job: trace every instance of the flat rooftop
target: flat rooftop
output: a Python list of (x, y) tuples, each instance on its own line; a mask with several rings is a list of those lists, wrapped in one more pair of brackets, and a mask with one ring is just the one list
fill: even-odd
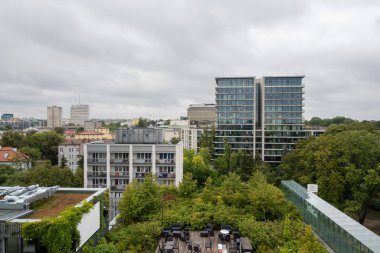
[(0, 221), (11, 221), (15, 219), (40, 219), (58, 216), (61, 212), (70, 207), (81, 204), (85, 200), (90, 201), (93, 197), (102, 193), (105, 189), (77, 188), (62, 188), (58, 186), (48, 187), (39, 187), (37, 184), (32, 186), (24, 187), (17, 186), (15, 187), (6, 187), (0, 186)]

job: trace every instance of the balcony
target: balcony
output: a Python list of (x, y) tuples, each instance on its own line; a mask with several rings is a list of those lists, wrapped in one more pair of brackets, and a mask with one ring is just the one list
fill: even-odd
[(127, 164), (129, 163), (129, 159), (116, 159), (112, 158), (110, 162), (116, 164)]
[(107, 177), (107, 173), (104, 171), (89, 171), (88, 173), (87, 171), (87, 176), (90, 177)]
[(145, 173), (137, 172), (139, 173), (135, 173), (135, 178), (144, 178), (145, 177)]
[(129, 177), (129, 172), (125, 172), (125, 171), (123, 172), (119, 171), (121, 172), (117, 171), (111, 171), (110, 174), (111, 177)]
[(138, 164), (151, 164), (152, 162), (152, 160), (150, 159), (133, 159), (133, 163)]
[(88, 158), (87, 160), (88, 164), (105, 164), (107, 163), (107, 159), (105, 158)]
[(159, 164), (175, 164), (175, 160), (173, 159), (159, 159), (161, 160), (156, 160), (156, 163)]
[(175, 178), (175, 174), (174, 172), (168, 173), (170, 172), (158, 172), (157, 174), (157, 178)]
[(111, 190), (114, 191), (124, 191), (124, 189), (125, 189), (127, 185), (113, 185), (112, 187), (111, 185)]
[(89, 184), (88, 183), (87, 188), (107, 188), (107, 185), (105, 184)]

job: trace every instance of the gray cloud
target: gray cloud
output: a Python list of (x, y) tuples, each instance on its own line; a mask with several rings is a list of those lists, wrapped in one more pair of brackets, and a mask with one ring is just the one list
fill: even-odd
[(61, 105), (64, 109), (64, 115), (68, 116), (69, 106), (77, 101), (80, 92), (82, 102), (90, 104), (92, 118), (129, 118), (139, 116), (164, 117), (177, 117), (185, 114), (188, 103), (214, 102), (214, 76), (280, 75), (304, 74), (306, 86), (306, 117), (316, 116), (327, 117), (342, 115), (359, 119), (379, 119), (378, 111), (379, 105), (380, 56), (379, 1), (304, 1), (300, 0), (278, 1), (229, 1), (225, 0), (195, 1), (184, 0), (172, 1), (35, 1), (9, 1), (0, 3), (0, 112), (6, 108), (18, 116), (46, 117), (46, 105)]

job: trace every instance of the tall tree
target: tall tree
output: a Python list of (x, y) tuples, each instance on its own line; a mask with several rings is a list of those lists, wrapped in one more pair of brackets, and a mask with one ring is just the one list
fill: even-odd
[(28, 147), (37, 148), (41, 153), (41, 158), (45, 160), (50, 160), (54, 166), (58, 164), (58, 148), (59, 144), (63, 143), (64, 137), (54, 132), (51, 131), (49, 132), (36, 133), (30, 136), (28, 136), (26, 141)]
[[(288, 179), (292, 178), (304, 184), (315, 182), (319, 184), (319, 193), (321, 197), (352, 215), (358, 218), (359, 222), (364, 222), (368, 207), (380, 185), (380, 172), (379, 168), (380, 158), (380, 134), (370, 132), (366, 130), (342, 131), (330, 131), (331, 129), (317, 138), (312, 138), (301, 141), (295, 149), (285, 155), (281, 167), (285, 177)], [(335, 125), (330, 127), (335, 129)]]
[(23, 134), (19, 132), (11, 130), (9, 131), (4, 132), (3, 136), (0, 141), (1, 145), (0, 146), (7, 147), (20, 148), (24, 146), (25, 144), (25, 138)]

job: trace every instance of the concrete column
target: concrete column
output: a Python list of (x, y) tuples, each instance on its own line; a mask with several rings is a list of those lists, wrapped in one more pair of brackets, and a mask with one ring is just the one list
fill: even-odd
[(87, 179), (88, 172), (87, 174), (88, 170), (88, 160), (87, 145), (89, 144), (84, 144), (83, 148), (84, 162), (84, 188), (87, 188), (88, 186), (88, 177)]
[(155, 175), (156, 175), (157, 171), (156, 170), (156, 145), (153, 144), (152, 147), (152, 174)]
[(107, 149), (106, 158), (107, 156), (106, 164), (107, 180), (107, 187), (110, 188), (111, 186), (111, 181), (110, 174), (111, 170), (110, 159), (110, 144), (107, 144)]
[(176, 159), (175, 174), (175, 184), (177, 187), (182, 180), (183, 178), (183, 144), (184, 143), (180, 142), (176, 145)]
[(129, 146), (129, 179), (131, 183), (134, 178), (133, 173), (133, 146), (131, 143)]

